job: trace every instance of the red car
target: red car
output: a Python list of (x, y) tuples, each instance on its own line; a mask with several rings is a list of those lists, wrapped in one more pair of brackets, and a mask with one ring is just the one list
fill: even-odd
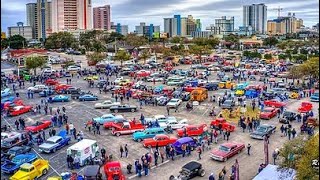
[(202, 134), (206, 131), (207, 131), (207, 125), (205, 124), (202, 124), (198, 125), (189, 125), (181, 129), (177, 129), (177, 134), (179, 137), (183, 137), (185, 133), (188, 136), (198, 136)]
[(62, 93), (62, 92), (67, 90), (68, 88), (72, 87), (72, 85), (62, 84), (57, 84), (55, 87), (55, 91), (58, 93)]
[(121, 165), (119, 161), (113, 161), (111, 162), (107, 162), (104, 166), (104, 170), (106, 178), (106, 180), (112, 180), (116, 179), (113, 177), (117, 177), (118, 180), (125, 180), (125, 176), (123, 174), (121, 169)]
[(235, 130), (235, 126), (230, 124), (231, 123), (229, 123), (223, 118), (218, 118), (216, 119), (211, 121), (210, 126), (213, 129), (219, 129), (221, 127), (222, 130), (227, 130), (231, 132), (233, 132)]
[(168, 135), (160, 134), (156, 135), (156, 136), (152, 138), (148, 138), (143, 140), (143, 146), (146, 147), (156, 147), (158, 143), (158, 145), (159, 147), (164, 146), (171, 144), (172, 144), (177, 141), (177, 138), (173, 137), (169, 137)]
[(226, 161), (230, 158), (236, 154), (240, 153), (245, 147), (246, 146), (242, 143), (238, 143), (233, 142), (229, 143), (225, 143), (220, 145), (219, 149), (214, 149), (211, 153), (211, 158), (218, 161)]
[(260, 114), (260, 119), (267, 119), (267, 120), (271, 119), (276, 116), (279, 110), (279, 109), (271, 107), (266, 107), (268, 108), (264, 108), (264, 109)]
[(266, 100), (264, 101), (264, 105), (267, 106), (271, 107), (280, 108), (286, 105), (286, 103), (278, 101), (278, 100), (273, 99), (271, 100)]
[(186, 86), (182, 89), (187, 92), (191, 92), (197, 88), (198, 87), (194, 87), (189, 85), (187, 86)]
[(264, 85), (249, 85), (245, 88), (246, 90), (253, 89), (254, 89), (258, 91), (262, 91), (264, 89)]
[(45, 82), (45, 84), (49, 86), (50, 85), (55, 85), (60, 83), (56, 80), (54, 79), (47, 79)]
[(27, 131), (31, 131), (29, 132), (35, 133), (50, 127), (51, 123), (51, 121), (49, 120), (45, 120), (41, 121), (38, 121), (32, 125), (30, 126), (25, 127), (26, 132)]
[(147, 77), (151, 75), (151, 72), (149, 71), (143, 70), (141, 70), (136, 73), (137, 77)]
[(22, 99), (18, 98), (17, 98), (12, 102), (5, 102), (4, 105), (4, 109), (7, 110), (14, 107), (15, 106), (23, 106), (24, 104)]
[(306, 113), (312, 110), (313, 106), (312, 103), (308, 102), (302, 102), (299, 108), (298, 109), (299, 112), (302, 113)]
[(121, 125), (118, 125), (114, 124), (112, 128), (113, 128), (112, 133), (113, 135), (118, 136), (126, 134), (133, 134), (134, 132), (143, 131), (145, 128), (145, 126), (140, 123), (131, 123), (131, 124), (128, 122), (125, 122), (121, 123)]
[(17, 105), (19, 106), (10, 107), (9, 110), (9, 115), (12, 116), (16, 116), (32, 111), (32, 106), (22, 105)]

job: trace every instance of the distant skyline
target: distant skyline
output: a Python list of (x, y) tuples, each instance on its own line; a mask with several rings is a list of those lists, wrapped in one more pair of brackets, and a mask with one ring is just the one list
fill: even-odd
[[(102, 6), (107, 4), (111, 5), (111, 22), (120, 23), (124, 25), (129, 25), (129, 32), (134, 31), (135, 27), (141, 22), (145, 22), (148, 24), (161, 25), (161, 31), (163, 31), (163, 18), (172, 17), (176, 14), (180, 14), (182, 16), (193, 15), (194, 18), (201, 19), (202, 27), (202, 31), (211, 24), (214, 24), (214, 20), (223, 16), (235, 16), (235, 29), (242, 25), (243, 17), (243, 5), (257, 4), (262, 3), (266, 4), (268, 8), (268, 20), (273, 19), (277, 17), (277, 10), (271, 10), (279, 7), (283, 8), (281, 15), (284, 16), (290, 12), (295, 13), (297, 18), (302, 18), (306, 27), (311, 27), (319, 22), (319, 0), (267, 0), (263, 1), (259, 0), (207, 0), (163, 0), (159, 1), (151, 0), (92, 0), (93, 7)], [(24, 22), (26, 25), (26, 4), (35, 2), (38, 0), (1, 0), (1, 30), (7, 33), (7, 27), (11, 26), (15, 26), (17, 22)]]

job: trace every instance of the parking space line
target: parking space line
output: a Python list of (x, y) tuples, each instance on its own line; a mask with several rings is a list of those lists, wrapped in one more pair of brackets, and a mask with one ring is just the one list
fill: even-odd
[(63, 151), (60, 152), (48, 159), (50, 160), (57, 156), (57, 155), (61, 155), (59, 154), (63, 153)]
[[(156, 166), (152, 166), (151, 169), (153, 169), (160, 166), (169, 162), (169, 160), (168, 160), (164, 161), (164, 162), (159, 164)], [(128, 179), (132, 179), (138, 176), (138, 174), (134, 174), (136, 175), (133, 175), (129, 177), (128, 178)], [(141, 171), (141, 174), (145, 173), (143, 172), (145, 171)]]
[[(49, 168), (50, 166), (54, 172), (58, 175), (60, 175), (58, 171), (49, 164)], [(42, 159), (44, 159), (34, 148), (31, 149)], [(45, 160), (46, 160), (47, 159), (45, 159)]]

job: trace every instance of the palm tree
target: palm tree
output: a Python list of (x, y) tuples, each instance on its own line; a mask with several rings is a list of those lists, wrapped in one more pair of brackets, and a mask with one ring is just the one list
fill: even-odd
[(119, 50), (121, 51), (118, 51), (115, 57), (115, 59), (120, 61), (121, 65), (122, 67), (123, 65), (123, 61), (129, 60), (131, 56), (125, 51), (123, 50)]

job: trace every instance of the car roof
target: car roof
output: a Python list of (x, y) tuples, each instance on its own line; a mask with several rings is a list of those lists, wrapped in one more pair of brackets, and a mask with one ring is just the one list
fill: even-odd
[(182, 168), (185, 169), (192, 171), (201, 167), (202, 166), (199, 162), (195, 161), (192, 161), (188, 163), (183, 166)]
[(166, 137), (171, 138), (167, 135), (163, 134), (158, 134), (154, 137), (160, 138), (158, 137)]
[(47, 139), (49, 141), (50, 140), (51, 141), (55, 141), (61, 138), (60, 136), (53, 136)]

